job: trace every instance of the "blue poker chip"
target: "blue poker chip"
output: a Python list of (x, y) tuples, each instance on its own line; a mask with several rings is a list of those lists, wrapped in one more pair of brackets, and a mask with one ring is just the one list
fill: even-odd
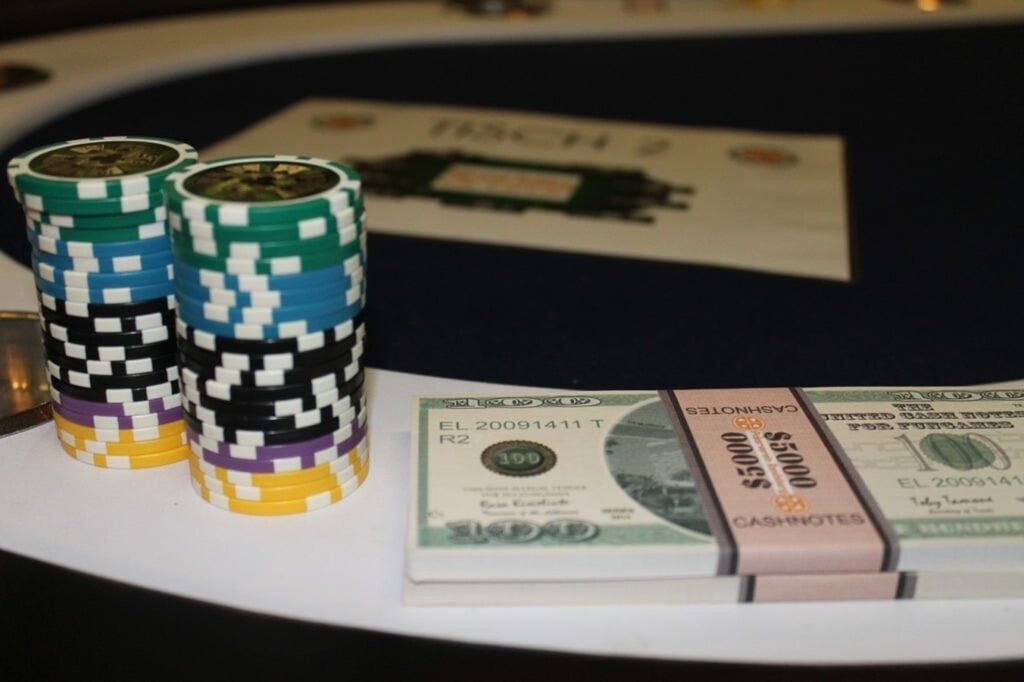
[(36, 288), (41, 292), (66, 301), (85, 303), (118, 304), (127, 303), (137, 303), (159, 298), (165, 298), (174, 292), (173, 280), (161, 284), (130, 287), (89, 288), (68, 287), (49, 282), (35, 275)]
[(356, 257), (345, 263), (308, 272), (287, 275), (231, 274), (194, 267), (178, 259), (175, 263), (177, 280), (193, 286), (248, 292), (290, 290), (304, 290), (308, 296), (310, 291), (316, 291), (326, 286), (331, 288), (362, 269), (360, 258)]
[[(178, 291), (200, 303), (209, 303), (231, 307), (277, 308), (311, 304), (309, 290), (299, 289), (291, 289), (250, 292), (216, 288), (191, 284), (179, 276), (176, 280), (176, 287)], [(360, 270), (349, 277), (327, 284), (321, 285), (320, 289), (325, 296), (335, 298), (357, 287), (365, 287), (365, 280)]]
[(357, 287), (341, 296), (318, 300), (314, 303), (280, 308), (230, 307), (198, 301), (189, 297), (178, 290), (177, 294), (179, 310), (189, 316), (199, 316), (210, 321), (226, 323), (239, 323), (267, 325), (295, 321), (327, 317), (338, 314), (353, 316), (361, 310), (363, 304), (362, 287)]
[(172, 281), (174, 277), (174, 265), (169, 264), (159, 268), (128, 273), (86, 273), (58, 268), (46, 263), (33, 259), (33, 269), (38, 277), (49, 282), (63, 286), (80, 288), (97, 289), (154, 285)]
[(41, 252), (69, 258), (107, 258), (169, 252), (171, 248), (170, 238), (166, 236), (147, 239), (118, 242), (95, 243), (67, 241), (60, 239), (38, 235), (30, 230), (26, 230), (29, 241), (35, 250)]
[(173, 263), (173, 256), (170, 250), (164, 252), (100, 258), (68, 257), (33, 250), (33, 257), (41, 263), (65, 270), (87, 273), (127, 273), (164, 267)]
[(323, 316), (273, 324), (259, 324), (237, 323), (211, 321), (203, 317), (201, 313), (193, 308), (185, 309), (183, 302), (179, 300), (178, 320), (197, 330), (209, 333), (214, 336), (248, 340), (266, 340), (285, 339), (302, 336), (331, 328), (354, 319), (362, 310), (362, 302), (347, 309)]

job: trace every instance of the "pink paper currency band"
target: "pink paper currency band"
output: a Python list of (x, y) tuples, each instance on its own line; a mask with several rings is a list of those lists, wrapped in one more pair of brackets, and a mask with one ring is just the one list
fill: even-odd
[(774, 575), (845, 573), (866, 573), (895, 570), (897, 554), (896, 538), (848, 458), (800, 390), (790, 388), (667, 390), (661, 392), (720, 548), (719, 574)]

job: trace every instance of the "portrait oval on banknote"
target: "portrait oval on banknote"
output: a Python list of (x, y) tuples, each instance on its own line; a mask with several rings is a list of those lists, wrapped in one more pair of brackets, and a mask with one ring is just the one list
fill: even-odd
[(711, 529), (688, 463), (679, 445), (666, 411), (660, 399), (640, 405), (625, 414), (613, 427), (605, 439), (605, 459), (611, 476), (626, 494), (643, 508), (669, 522), (693, 532), (710, 535)]

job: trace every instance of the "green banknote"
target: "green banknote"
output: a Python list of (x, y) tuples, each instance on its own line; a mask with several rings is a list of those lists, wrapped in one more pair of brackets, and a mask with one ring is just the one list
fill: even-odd
[[(533, 584), (620, 585), (697, 578), (759, 576), (785, 594), (795, 577), (884, 576), (896, 597), (907, 577), (944, 575), (943, 580), (1004, 585), (1007, 595), (1024, 587), (1024, 389), (791, 389), (785, 388), (563, 393), (527, 395), (418, 398), (414, 407), (412, 434), (412, 483), (406, 576), (413, 584)], [(736, 583), (729, 581), (726, 593), (735, 601)]]

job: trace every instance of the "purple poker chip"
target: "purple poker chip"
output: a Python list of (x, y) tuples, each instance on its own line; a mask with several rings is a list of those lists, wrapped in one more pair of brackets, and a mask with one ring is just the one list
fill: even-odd
[[(328, 441), (316, 447), (295, 448), (269, 456), (262, 454), (255, 458), (238, 457), (204, 448), (199, 442), (194, 432), (188, 429), (190, 447), (195, 456), (214, 466), (225, 469), (250, 473), (277, 473), (310, 468), (341, 457), (354, 448), (365, 438), (367, 429), (364, 424), (351, 429), (349, 436), (334, 443)], [(307, 441), (306, 443), (289, 445), (305, 445), (315, 441)], [(279, 446), (271, 449), (281, 449)]]
[(158, 412), (128, 416), (120, 415), (97, 415), (78, 411), (61, 404), (54, 402), (53, 406), (56, 412), (70, 421), (93, 429), (115, 429), (122, 430), (147, 428), (183, 420), (183, 410), (181, 406)]
[(108, 403), (84, 400), (62, 393), (51, 384), (50, 389), (51, 402), (81, 413), (97, 416), (131, 416), (163, 412), (175, 408), (181, 408), (180, 393), (175, 393), (162, 397), (143, 401), (119, 403)]

